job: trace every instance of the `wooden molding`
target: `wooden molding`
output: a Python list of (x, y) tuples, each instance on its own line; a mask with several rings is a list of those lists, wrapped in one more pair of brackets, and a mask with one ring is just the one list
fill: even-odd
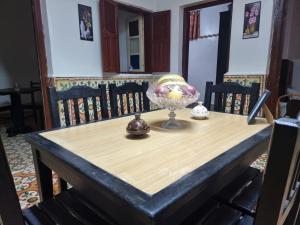
[(272, 124), (274, 122), (274, 118), (270, 110), (266, 104), (264, 104), (262, 108), (263, 110), (264, 117), (265, 117), (268, 123)]
[(41, 11), (40, 0), (32, 0), (33, 16), (34, 28), (36, 43), (39, 66), (39, 69), (41, 85), (42, 94), (44, 111), (45, 127), (47, 129), (51, 128), (52, 124), (51, 120), (51, 116), (49, 103), (48, 88), (48, 81), (49, 83), (48, 75), (48, 71), (46, 54), (46, 50), (44, 40), (44, 36), (42, 18)]

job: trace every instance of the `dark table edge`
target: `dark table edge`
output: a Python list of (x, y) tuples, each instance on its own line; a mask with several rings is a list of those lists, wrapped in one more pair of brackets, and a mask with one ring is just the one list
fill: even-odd
[[(129, 184), (110, 174), (51, 141), (43, 137), (37, 132), (25, 135), (25, 138), (32, 146), (40, 151), (47, 151), (66, 162), (70, 166), (83, 174), (90, 174), (89, 179), (95, 182), (107, 191), (111, 192), (119, 198), (122, 199), (130, 205), (142, 212), (150, 218), (165, 217), (164, 213), (169, 213), (168, 210), (177, 210), (173, 208), (182, 205), (187, 201), (191, 200), (191, 196), (195, 196), (203, 190), (197, 189), (198, 185), (204, 182), (225, 167), (230, 162), (237, 160), (250, 150), (263, 143), (266, 145), (271, 134), (272, 126), (270, 126), (257, 133), (209, 162), (203, 165), (157, 193), (153, 195), (149, 195), (141, 191)], [(264, 152), (260, 150), (259, 154)]]

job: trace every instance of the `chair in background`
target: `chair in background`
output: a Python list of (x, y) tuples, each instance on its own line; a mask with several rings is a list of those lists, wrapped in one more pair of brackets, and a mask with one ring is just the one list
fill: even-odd
[[(71, 112), (70, 114), (70, 109), (74, 108), (75, 124), (77, 125), (81, 124), (79, 102), (82, 98), (84, 112), (85, 122), (87, 123), (91, 121), (88, 98), (92, 99), (93, 120), (97, 121), (101, 119), (108, 119), (108, 112), (106, 92), (106, 85), (99, 85), (99, 88), (95, 89), (87, 86), (75, 86), (68, 90), (64, 91), (57, 91), (55, 87), (50, 87), (49, 90), (50, 101), (52, 118), (52, 124), (53, 128), (58, 128), (62, 126), (60, 118), (59, 106), (59, 102), (62, 101), (63, 111), (65, 119), (65, 126), (71, 126), (73, 120)], [(60, 179), (59, 180), (61, 191), (65, 191), (67, 188), (67, 184), (64, 180)], [(97, 102), (97, 98), (99, 98), (101, 110), (101, 118), (98, 117)], [(70, 104), (72, 100), (73, 104)]]
[[(58, 102), (62, 100), (65, 120), (65, 125), (68, 126), (72, 125), (72, 119), (70, 116), (70, 109), (73, 108), (74, 110), (75, 121), (76, 125), (82, 123), (80, 119), (80, 115), (79, 100), (82, 99), (83, 101), (83, 106), (84, 112), (85, 122), (91, 122), (91, 117), (89, 111), (89, 107), (92, 106), (93, 114), (93, 120), (97, 121), (101, 119), (98, 117), (97, 102), (97, 98), (99, 98), (101, 110), (101, 115), (102, 119), (109, 119), (108, 118), (108, 112), (106, 92), (106, 85), (99, 85), (99, 88), (95, 89), (90, 87), (84, 86), (75, 86), (68, 90), (64, 91), (57, 91), (55, 87), (50, 87), (49, 90), (52, 119), (53, 127), (56, 128), (62, 127), (61, 126), (59, 113)], [(89, 105), (88, 98), (92, 98), (92, 103), (93, 104)], [(74, 103), (69, 105), (70, 100)]]
[[(37, 111), (42, 109), (42, 105), (41, 104), (37, 104), (35, 98), (35, 92), (32, 92), (31, 94), (31, 98), (32, 112), (34, 116), (35, 122), (37, 122)], [(37, 88), (41, 89), (41, 84), (40, 82), (30, 81), (30, 88)]]
[[(291, 93), (293, 94), (288, 94), (280, 96), (277, 101), (276, 112), (276, 118), (285, 117), (296, 118), (299, 116), (300, 110), (300, 93)], [(282, 109), (282, 105), (280, 104), (284, 104), (285, 107), (283, 111)], [(280, 102), (285, 99), (284, 103)], [(284, 111), (283, 113), (281, 112)]]
[(250, 224), (259, 225), (284, 225), (298, 225), (300, 221), (299, 213), (300, 207), (299, 201), (300, 199), (300, 194), (299, 190), (300, 186), (300, 127), (299, 123), (296, 119), (282, 118), (275, 122), (272, 138), (269, 149), (269, 155), (266, 170), (264, 176), (262, 172), (251, 167), (237, 179), (221, 191), (216, 199), (249, 216), (249, 223), (242, 223), (246, 225)]
[(30, 88), (32, 89), (36, 89), (37, 91), (36, 91), (32, 91), (30, 94), (30, 103), (26, 104), (22, 104), (22, 106), (24, 109), (25, 110), (30, 110), (34, 119), (35, 123), (38, 124), (38, 116), (39, 114), (40, 124), (40, 128), (43, 129), (44, 129), (44, 121), (43, 106), (41, 103), (36, 101), (35, 94), (38, 91), (38, 92), (42, 91), (41, 90), (41, 83), (39, 82), (34, 81), (30, 81)]
[(8, 163), (1, 138), (0, 136), (0, 175), (1, 179), (0, 192), (0, 225), (2, 220), (3, 225), (52, 225), (56, 224), (67, 225), (88, 225), (93, 224), (106, 225), (110, 225), (114, 224), (111, 220), (95, 209), (87, 202), (75, 191), (71, 189), (65, 192), (45, 201), (37, 206), (31, 207), (22, 211), (20, 206), (13, 179)]
[(8, 103), (2, 103), (4, 104), (0, 104), (0, 116), (1, 114), (0, 119), (1, 118), (3, 117), (3, 119), (7, 119), (6, 114), (4, 118), (4, 114), (3, 116), (2, 113), (6, 112), (10, 112), (9, 115), (10, 117), (11, 113), (11, 105)]
[[(148, 87), (148, 83), (144, 82), (140, 85), (136, 83), (130, 82), (131, 83), (126, 83), (121, 86), (116, 86), (116, 84), (109, 84), (109, 95), (110, 99), (111, 113), (112, 117), (118, 117), (119, 115), (119, 109), (121, 114), (121, 115), (125, 115), (125, 111), (124, 109), (126, 106), (127, 110), (127, 114), (136, 113), (134, 112), (150, 111), (150, 103), (148, 98), (146, 94)], [(133, 108), (130, 107), (130, 94), (132, 94)], [(126, 105), (124, 104), (123, 95), (126, 95)], [(138, 96), (138, 108), (137, 106), (136, 93)], [(119, 96), (120, 106), (118, 106), (118, 98)]]
[[(237, 109), (235, 108), (236, 106), (237, 95), (241, 95), (240, 103), (238, 111), (240, 115), (244, 114), (245, 105), (247, 96), (249, 96), (248, 112), (250, 112), (256, 103), (259, 97), (260, 84), (254, 82), (251, 87), (244, 87), (237, 83), (229, 82), (213, 85), (213, 82), (207, 82), (206, 85), (204, 105), (208, 110), (213, 110), (219, 112), (226, 112), (226, 107), (230, 107), (230, 114), (234, 114)], [(213, 93), (215, 94), (213, 108), (211, 103), (212, 101), (212, 97)], [(231, 96), (230, 106), (227, 105), (230, 94)]]

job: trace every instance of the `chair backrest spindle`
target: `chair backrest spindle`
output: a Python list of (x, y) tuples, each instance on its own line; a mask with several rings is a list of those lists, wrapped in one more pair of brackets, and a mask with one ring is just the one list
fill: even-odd
[[(250, 112), (254, 106), (257, 101), (259, 96), (260, 84), (253, 83), (251, 87), (244, 87), (239, 84), (230, 82), (220, 83), (222, 84), (213, 85), (213, 82), (207, 82), (206, 87), (204, 105), (208, 110), (212, 110), (219, 112), (229, 112), (232, 114), (236, 113), (237, 109), (236, 110), (237, 95), (241, 96), (240, 97), (240, 105), (238, 111), (239, 114), (243, 115), (247, 96), (251, 96), (249, 98), (248, 112)], [(212, 97), (213, 93), (215, 94), (214, 99), (214, 108), (212, 109), (211, 103), (212, 101)], [(230, 109), (226, 110), (228, 106)], [(229, 99), (231, 95), (231, 100)], [(230, 107), (229, 104), (227, 104), (230, 103)]]
[[(111, 111), (112, 117), (116, 117), (119, 116), (119, 110), (122, 116), (126, 113), (125, 112), (124, 108), (126, 108), (128, 114), (130, 114), (134, 113), (138, 111), (142, 112), (143, 111), (150, 111), (150, 105), (149, 100), (146, 95), (146, 94), (148, 87), (148, 83), (144, 82), (140, 85), (136, 83), (130, 82), (131, 83), (126, 83), (120, 86), (116, 86), (116, 84), (109, 84), (109, 89), (110, 101)], [(132, 96), (133, 108), (130, 107), (130, 93)], [(126, 105), (124, 105), (124, 101), (123, 96), (125, 96), (126, 101)], [(138, 95), (138, 105), (137, 107), (136, 94)], [(118, 97), (120, 102), (120, 106), (119, 107), (118, 101)]]
[[(75, 121), (76, 125), (81, 124), (80, 113), (80, 108), (79, 102), (82, 98), (82, 103), (83, 105), (85, 122), (90, 122), (91, 120), (89, 107), (92, 106), (93, 118), (96, 121), (100, 119), (98, 115), (97, 104), (97, 98), (99, 98), (101, 111), (101, 115), (102, 119), (108, 119), (108, 112), (106, 90), (106, 85), (99, 85), (99, 88), (95, 89), (90, 87), (84, 86), (75, 86), (68, 90), (64, 91), (57, 91), (54, 87), (50, 87), (49, 90), (51, 107), (52, 115), (52, 119), (53, 127), (57, 128), (61, 126), (59, 113), (58, 102), (62, 100), (63, 104), (64, 114), (66, 126), (72, 125), (72, 116), (70, 113), (70, 109), (74, 108)], [(72, 107), (71, 101), (74, 103)], [(88, 100), (91, 99), (91, 102)]]

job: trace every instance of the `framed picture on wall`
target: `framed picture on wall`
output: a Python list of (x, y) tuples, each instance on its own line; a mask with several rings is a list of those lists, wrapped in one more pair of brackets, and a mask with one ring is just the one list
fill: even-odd
[(243, 39), (256, 38), (260, 37), (259, 36), (260, 23), (261, 5), (261, 1), (257, 2), (255, 2), (246, 4), (245, 7), (244, 18), (243, 35)]
[(80, 39), (83, 40), (89, 41), (93, 41), (93, 30), (92, 13), (92, 9), (91, 7), (79, 4), (78, 5), (79, 19), (79, 23)]

